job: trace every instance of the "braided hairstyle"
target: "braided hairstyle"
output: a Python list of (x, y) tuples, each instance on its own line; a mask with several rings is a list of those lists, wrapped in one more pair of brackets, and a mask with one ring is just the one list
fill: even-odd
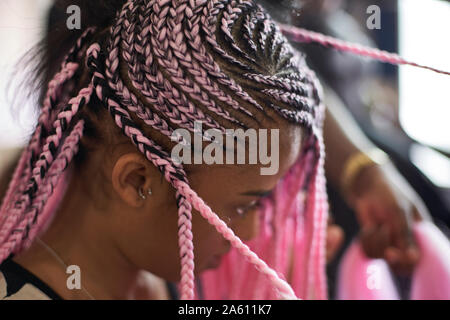
[[(18, 164), (0, 210), (0, 261), (27, 248), (49, 223), (69, 178), (66, 169), (72, 161), (81, 167), (86, 152), (95, 144), (91, 142), (106, 136), (102, 132), (107, 112), (123, 136), (130, 140), (143, 155), (160, 170), (165, 178), (176, 190), (181, 268), (180, 290), (182, 299), (195, 299), (193, 239), (191, 220), (194, 207), (233, 247), (219, 269), (203, 274), (203, 297), (208, 298), (326, 298), (325, 262), (324, 247), (327, 204), (323, 167), (324, 153), (322, 138), (323, 107), (320, 85), (300, 54), (293, 49), (276, 24), (261, 6), (250, 0), (118, 0), (114, 1), (69, 1), (81, 6), (84, 12), (91, 14), (104, 6), (105, 12), (117, 11), (116, 17), (100, 18), (93, 24), (89, 17), (84, 22), (87, 28), (79, 35), (56, 71), (48, 71), (48, 81), (37, 126)], [(223, 131), (228, 127), (257, 128), (270, 117), (281, 117), (304, 128), (306, 136), (300, 158), (279, 183), (273, 195), (265, 201), (261, 211), (262, 229), (257, 238), (245, 245), (233, 232), (191, 188), (183, 165), (172, 161), (167, 143), (177, 127), (195, 132), (194, 122), (201, 121), (205, 126)], [(289, 252), (293, 252), (293, 269), (289, 270)], [(57, 1), (56, 6), (69, 5), (64, 1)]]

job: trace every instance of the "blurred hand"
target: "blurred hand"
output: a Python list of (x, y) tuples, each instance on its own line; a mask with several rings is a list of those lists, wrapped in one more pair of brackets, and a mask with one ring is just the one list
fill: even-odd
[(406, 181), (391, 164), (382, 166), (375, 165), (365, 168), (356, 178), (349, 195), (350, 203), (355, 210), (361, 227), (360, 237), (363, 249), (369, 258), (384, 258), (396, 274), (410, 275), (420, 256), (420, 252), (412, 236), (412, 224), (416, 221), (420, 221), (424, 219), (429, 219), (428, 211), (420, 198)]

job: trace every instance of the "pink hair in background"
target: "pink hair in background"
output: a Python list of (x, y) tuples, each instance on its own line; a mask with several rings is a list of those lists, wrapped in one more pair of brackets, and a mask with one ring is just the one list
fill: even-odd
[[(450, 300), (450, 244), (446, 236), (433, 224), (427, 221), (423, 221), (415, 224), (413, 228), (415, 239), (419, 246), (421, 254), (420, 260), (414, 271), (412, 278), (412, 285), (410, 293), (410, 300)], [(363, 253), (359, 244), (356, 240), (346, 252), (341, 263), (339, 273), (339, 283), (337, 297), (342, 300), (396, 300), (400, 299), (387, 263), (380, 259), (368, 259)]]
[(414, 227), (414, 235), (421, 251), (421, 259), (414, 272), (411, 293), (411, 299), (417, 300), (440, 299), (450, 300), (450, 244), (446, 236), (433, 224), (429, 222), (419, 222)]
[(372, 260), (366, 257), (358, 241), (355, 240), (347, 250), (339, 265), (339, 273), (337, 298), (340, 300), (399, 300), (400, 298), (394, 283), (391, 273), (387, 264), (384, 260), (380, 259)]

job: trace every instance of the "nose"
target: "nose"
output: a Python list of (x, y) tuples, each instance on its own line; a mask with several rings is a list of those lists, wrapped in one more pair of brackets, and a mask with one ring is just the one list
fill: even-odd
[(243, 241), (248, 241), (254, 238), (258, 235), (259, 227), (259, 213), (258, 215), (259, 210), (253, 210), (247, 213), (244, 217), (236, 219), (236, 220), (232, 228), (236, 235)]

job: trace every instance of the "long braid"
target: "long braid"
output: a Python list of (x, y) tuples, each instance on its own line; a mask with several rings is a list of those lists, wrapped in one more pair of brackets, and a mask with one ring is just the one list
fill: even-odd
[[(33, 163), (35, 157), (38, 152), (41, 135), (44, 128), (49, 130), (51, 109), (59, 98), (57, 91), (66, 81), (73, 77), (74, 74), (78, 67), (78, 63), (75, 63), (76, 57), (86, 39), (90, 34), (93, 29), (87, 29), (78, 40), (76, 44), (69, 52), (65, 58), (60, 71), (55, 76), (49, 83), (47, 92), (44, 101), (41, 114), (40, 114), (37, 127), (34, 133), (30, 139), (30, 142), (26, 149), (23, 151), (10, 183), (1, 208), (0, 213), (7, 209), (4, 206), (17, 200), (17, 188), (26, 182), (23, 181), (31, 176), (31, 170), (26, 164), (27, 161)], [(14, 201), (11, 198), (15, 196), (16, 197)]]
[[(230, 0), (221, 0), (217, 1), (207, 1), (208, 5), (208, 12), (211, 15), (206, 19), (209, 25), (203, 24), (203, 29), (206, 35), (206, 39), (216, 53), (217, 53), (224, 59), (234, 66), (247, 71), (255, 73), (256, 71), (254, 68), (240, 61), (224, 50), (222, 45), (219, 45), (218, 40), (215, 35), (221, 20), (226, 18), (223, 18), (223, 14), (227, 4), (231, 2)], [(223, 31), (225, 28), (219, 28)]]
[[(221, 20), (219, 16), (220, 22), (220, 27), (223, 33), (225, 42), (227, 42), (232, 50), (235, 51), (235, 55), (245, 59), (253, 65), (257, 65), (256, 61), (252, 58), (243, 50), (236, 44), (234, 39), (232, 35), (230, 26), (236, 23), (236, 21), (239, 17), (238, 13), (242, 13), (242, 9), (251, 4), (251, 2), (247, 1), (238, 1), (234, 0), (226, 4), (224, 12)], [(259, 68), (254, 66), (253, 73)], [(239, 4), (237, 7), (237, 2)]]
[(450, 72), (413, 62), (407, 60), (394, 53), (367, 47), (357, 44), (344, 41), (315, 32), (289, 25), (280, 24), (280, 27), (283, 33), (293, 41), (298, 42), (316, 42), (324, 46), (331, 47), (341, 51), (349, 52), (354, 54), (372, 58), (384, 62), (396, 65), (410, 65), (416, 67), (430, 70), (445, 75), (450, 75)]
[[(79, 120), (62, 145), (61, 151), (49, 169), (48, 173), (31, 206), (30, 212), (26, 213), (29, 219), (24, 219), (17, 228), (20, 230), (25, 229), (26, 231), (22, 237), (26, 240), (15, 250), (20, 251), (25, 249), (30, 246), (32, 241), (42, 228), (52, 216), (49, 214), (42, 214), (38, 215), (37, 213), (43, 211), (44, 206), (46, 205), (64, 171), (72, 160), (78, 149), (79, 142), (83, 134), (84, 120)], [(20, 235), (16, 233), (8, 241), (15, 243), (20, 243), (19, 240)]]
[(261, 272), (270, 279), (280, 292), (280, 296), (287, 299), (297, 298), (292, 289), (287, 282), (279, 278), (279, 275), (273, 270), (243, 243), (226, 224), (226, 223), (222, 221), (186, 183), (180, 182), (176, 186), (181, 194), (185, 195), (185, 196), (210, 224), (214, 226), (218, 232), (222, 234), (231, 244), (235, 248)]
[(194, 299), (194, 283), (195, 279), (194, 272), (194, 252), (192, 228), (192, 205), (187, 201), (186, 197), (177, 190), (176, 195), (179, 208), (178, 232), (181, 263), (182, 268), (181, 273), (181, 288), (182, 298), (190, 300)]
[(328, 210), (327, 206), (325, 205), (326, 199), (324, 194), (325, 190), (325, 183), (322, 166), (324, 161), (323, 156), (324, 155), (322, 142), (319, 138), (315, 143), (320, 151), (320, 157), (315, 167), (312, 191), (310, 194), (312, 196), (311, 205), (307, 210), (306, 214), (309, 219), (310, 224), (307, 229), (308, 233), (307, 238), (309, 242), (308, 246), (308, 263), (306, 276), (308, 285), (306, 287), (305, 295), (310, 298), (317, 299), (325, 299), (327, 295), (326, 282), (326, 277), (324, 273), (325, 261), (325, 256), (322, 246), (325, 246), (323, 230), (324, 227), (326, 231), (326, 225)]
[[(43, 104), (42, 111), (39, 117), (37, 127), (34, 133), (30, 139), (30, 142), (26, 152), (24, 152), (15, 173), (22, 172), (24, 170), (22, 158), (26, 158), (30, 159), (29, 161), (33, 162), (35, 157), (38, 152), (39, 144), (43, 129), (50, 130), (51, 122), (50, 118), (51, 114), (50, 111), (55, 105), (59, 98), (58, 90), (65, 82), (72, 78), (78, 67), (78, 63), (75, 62), (78, 54), (85, 40), (90, 36), (92, 29), (87, 29), (78, 40), (76, 44), (69, 52), (66, 56), (61, 66), (61, 69), (49, 83), (45, 98)], [(8, 193), (5, 197), (5, 203), (9, 202), (9, 193), (13, 192), (15, 188), (15, 183), (18, 183), (17, 179), (13, 178), (11, 182), (13, 187), (8, 188)], [(25, 171), (23, 174), (23, 179), (29, 176)]]
[[(91, 30), (87, 30), (80, 38), (75, 47), (71, 50), (62, 66), (62, 70), (50, 83), (47, 95), (47, 99), (44, 102), (43, 111), (39, 118), (39, 122), (27, 148), (23, 151), (22, 158), (24, 159), (29, 158), (29, 165), (25, 167), (21, 160), (17, 169), (18, 176), (22, 174), (22, 179), (16, 180), (17, 185), (10, 187), (6, 198), (9, 202), (5, 201), (1, 209), (0, 216), (2, 219), (2, 223), (0, 231), (0, 259), (4, 259), (11, 253), (11, 249), (20, 244), (15, 243), (19, 235), (23, 235), (28, 229), (14, 229), (18, 222), (25, 218), (27, 211), (45, 176), (48, 168), (57, 154), (60, 142), (63, 138), (63, 133), (70, 123), (73, 116), (89, 99), (91, 92), (89, 88), (81, 90), (80, 95), (69, 102), (70, 106), (64, 109), (57, 117), (53, 124), (54, 128), (52, 132), (46, 139), (41, 152), (38, 151), (40, 147), (40, 138), (45, 127), (48, 127), (48, 121), (51, 117), (50, 110), (53, 105), (51, 99), (57, 100), (57, 92), (60, 88), (75, 72), (77, 65), (70, 61), (74, 59)], [(11, 241), (8, 240), (13, 233), (14, 235)], [(33, 164), (34, 157), (38, 160)], [(11, 203), (14, 203), (14, 207), (10, 208)], [(34, 216), (30, 219), (34, 220)]]
[(255, 23), (256, 19), (255, 14), (252, 10), (250, 13), (245, 16), (243, 26), (243, 38), (245, 41), (249, 49), (249, 51), (248, 55), (251, 55), (256, 56), (257, 52), (257, 48), (256, 45), (253, 40), (253, 31), (255, 28)]
[[(58, 154), (58, 148), (63, 138), (63, 133), (69, 125), (75, 114), (89, 101), (93, 88), (90, 84), (90, 86), (81, 90), (79, 95), (69, 101), (69, 106), (64, 109), (58, 116), (58, 120), (55, 121), (54, 126), (55, 126), (54, 133), (47, 138), (42, 151), (39, 156), (39, 160), (36, 163), (32, 172), (32, 176), (27, 184), (26, 190), (22, 194), (19, 199), (14, 208), (11, 209), (7, 218), (0, 230), (0, 242), (2, 245), (0, 248), (0, 259), (6, 258), (10, 253), (10, 249), (16, 245), (14, 242), (17, 238), (17, 230), (20, 234), (26, 230), (17, 229), (11, 242), (6, 240), (14, 231), (13, 229), (19, 220), (24, 218), (26, 212), (38, 190), (46, 174), (48, 169)], [(1, 215), (6, 216), (6, 213)]]
[[(220, 68), (202, 44), (201, 45), (202, 40), (200, 35), (199, 16), (203, 10), (203, 6), (197, 6), (196, 8), (188, 8), (193, 11), (192, 15), (188, 17), (187, 24), (187, 28), (185, 33), (188, 46), (192, 49), (192, 58), (197, 61), (199, 69), (202, 74), (203, 78), (210, 79), (207, 81), (211, 82), (214, 89), (213, 92), (217, 99), (236, 110), (243, 113), (243, 114), (251, 117), (252, 113), (240, 105), (235, 99), (225, 92), (218, 89), (218, 85), (212, 81), (216, 80), (218, 84), (227, 85), (233, 91), (235, 91), (234, 84), (227, 76), (220, 72)], [(205, 72), (207, 73), (205, 78)]]

